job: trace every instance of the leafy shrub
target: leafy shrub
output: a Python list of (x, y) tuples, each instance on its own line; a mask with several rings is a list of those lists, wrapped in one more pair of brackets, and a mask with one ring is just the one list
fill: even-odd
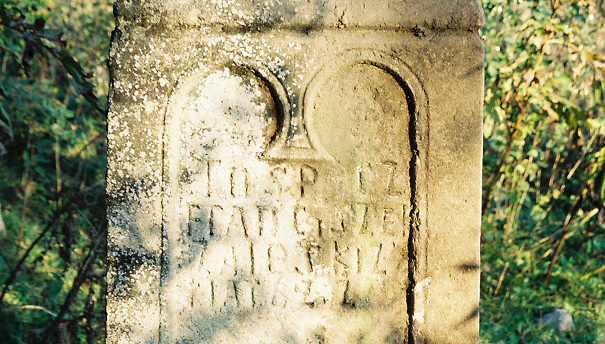
[[(600, 339), (598, 330), (605, 326), (605, 306), (603, 274), (605, 247), (605, 117), (603, 106), (605, 102), (605, 19), (602, 1), (517, 1), (485, 0), (486, 24), (483, 30), (486, 46), (486, 89), (484, 123), (484, 171), (482, 265), (482, 341), (489, 342), (593, 343)], [(575, 318), (578, 328), (574, 333), (564, 335), (536, 326), (535, 319), (551, 309), (565, 307)]]
[[(0, 3), (0, 150), (0, 217), (4, 226), (0, 229), (0, 304), (0, 343), (36, 343), (101, 342), (104, 335), (104, 316), (105, 184), (105, 126), (104, 101), (95, 95), (107, 95), (107, 73), (104, 66), (112, 23), (109, 1), (86, 1), (76, 0), (65, 3), (50, 0), (8, 1)], [(95, 71), (94, 76), (88, 74), (89, 69)]]

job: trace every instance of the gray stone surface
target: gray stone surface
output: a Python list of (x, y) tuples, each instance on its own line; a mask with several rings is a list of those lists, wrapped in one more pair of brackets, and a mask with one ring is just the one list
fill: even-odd
[(416, 343), (477, 343), (478, 327), (483, 43), (477, 32), (483, 16), (477, 2), (396, 1), (378, 2), (326, 1), (182, 1), (172, 2), (117, 1), (118, 26), (113, 36), (110, 57), (112, 78), (108, 118), (108, 170), (109, 224), (108, 249), (108, 343), (407, 343), (414, 337)]
[(537, 319), (537, 324), (540, 326), (550, 327), (555, 329), (561, 332), (566, 332), (575, 330), (575, 324), (571, 315), (567, 310), (563, 309), (557, 309), (552, 312), (548, 313), (541, 317)]

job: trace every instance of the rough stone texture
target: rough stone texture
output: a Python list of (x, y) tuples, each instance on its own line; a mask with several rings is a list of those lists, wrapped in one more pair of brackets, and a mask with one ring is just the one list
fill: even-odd
[(181, 1), (117, 1), (117, 23), (110, 54), (112, 78), (108, 122), (109, 155), (108, 184), (109, 207), (108, 268), (108, 343), (477, 343), (478, 329), (483, 42), (476, 31), (482, 22), (482, 11), (475, 1), (438, 2), (434, 1)]
[(164, 28), (187, 27), (212, 27), (236, 29), (247, 31), (264, 31), (274, 29), (294, 28), (304, 30), (315, 30), (321, 28), (352, 28), (399, 29), (426, 28), (440, 30), (478, 30), (483, 24), (483, 12), (478, 2), (466, 0), (452, 0), (448, 1), (434, 0), (394, 0), (384, 1), (334, 0), (223, 0), (197, 1), (190, 0), (170, 1), (152, 0), (148, 1), (136, 0), (116, 0), (116, 18), (120, 21), (128, 21), (135, 25), (145, 27), (158, 26)]
[(576, 327), (573, 318), (569, 312), (565, 309), (557, 309), (537, 319), (536, 323), (540, 326), (551, 327), (561, 332), (574, 331)]

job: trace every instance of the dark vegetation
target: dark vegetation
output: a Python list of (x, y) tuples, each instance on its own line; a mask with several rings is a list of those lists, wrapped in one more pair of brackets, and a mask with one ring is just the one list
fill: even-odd
[[(486, 65), (482, 269), (481, 342), (489, 343), (605, 343), (605, 30), (605, 8), (602, 0), (483, 0), (487, 23), (482, 32), (486, 45)], [(0, 0), (0, 343), (98, 343), (104, 341), (105, 169), (105, 102), (108, 81), (105, 64), (112, 25), (110, 0)], [(555, 308), (566, 308), (575, 318), (577, 329), (569, 334), (536, 326), (535, 319)]]
[(0, 0), (0, 343), (97, 343), (103, 341), (105, 272), (104, 261), (106, 228), (105, 213), (105, 116), (103, 111), (107, 90), (106, 58), (113, 21), (109, 1)]

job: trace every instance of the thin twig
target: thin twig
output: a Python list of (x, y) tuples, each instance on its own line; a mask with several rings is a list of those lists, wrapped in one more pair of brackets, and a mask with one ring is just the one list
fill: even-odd
[(0, 309), (3, 303), (3, 299), (8, 289), (12, 284), (16, 278), (18, 272), (21, 268), (25, 261), (28, 257), (32, 250), (40, 241), (54, 226), (56, 222), (66, 209), (67, 208), (62, 208), (55, 211), (52, 219), (48, 222), (46, 226), (34, 241), (30, 245), (21, 258), (13, 268), (8, 278), (5, 283), (4, 287), (0, 293)]
[(496, 296), (497, 295), (500, 288), (505, 274), (509, 266), (509, 262), (506, 262), (503, 270), (500, 275), (497, 286), (494, 292), (494, 296)]
[(570, 227), (571, 220), (576, 214), (580, 208), (581, 203), (583, 196), (587, 190), (586, 185), (582, 190), (579, 196), (567, 217), (563, 228), (563, 232), (557, 246), (552, 258), (544, 281), (544, 285), (547, 285), (549, 280), (557, 258), (567, 237), (567, 233)]
[[(10, 286), (15, 280), (19, 271), (33, 249), (41, 240), (54, 226), (60, 217), (70, 209), (70, 208), (75, 207), (74, 200), (80, 197), (84, 194), (80, 192), (72, 196), (70, 200), (62, 207), (56, 210), (52, 218), (34, 241), (30, 245), (19, 261), (16, 264), (11, 271), (0, 294), (0, 309), (3, 303), (3, 299)], [(103, 182), (100, 180), (99, 182), (92, 185), (84, 190), (88, 190)]]
[(583, 151), (580, 157), (576, 163), (570, 171), (567, 176), (567, 179), (571, 179), (576, 170), (584, 159), (584, 158), (586, 154), (587, 153), (599, 132), (597, 131), (596, 131), (589, 141), (586, 147)]
[(76, 277), (73, 281), (72, 286), (67, 295), (62, 305), (58, 314), (50, 325), (44, 331), (42, 343), (48, 343), (49, 338), (62, 321), (63, 318), (68, 311), (74, 299), (77, 295), (82, 284), (88, 279), (88, 275), (96, 257), (102, 240), (98, 240), (92, 244), (86, 257), (79, 270)]
[(35, 305), (24, 305), (22, 306), (14, 307), (5, 309), (4, 311), (18, 310), (25, 309), (31, 309), (40, 310), (54, 317), (57, 317), (57, 314), (43, 307)]

